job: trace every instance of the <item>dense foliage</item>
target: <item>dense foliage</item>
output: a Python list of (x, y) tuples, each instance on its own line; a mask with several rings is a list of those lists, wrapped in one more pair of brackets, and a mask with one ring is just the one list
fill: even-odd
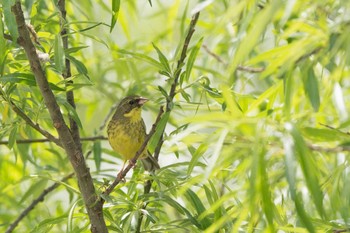
[[(145, 232), (343, 232), (350, 228), (349, 152), (350, 46), (350, 2), (346, 0), (300, 0), (242, 1), (236, 0), (208, 1), (113, 1), (112, 5), (104, 1), (66, 1), (67, 21), (63, 21), (56, 1), (21, 1), (25, 17), (32, 30), (32, 39), (43, 57), (48, 56), (42, 63), (48, 81), (67, 123), (69, 118), (75, 120), (80, 130), (83, 148), (94, 182), (96, 191), (99, 195), (115, 177), (123, 162), (112, 150), (105, 138), (105, 122), (110, 111), (120, 99), (129, 94), (138, 94), (150, 98), (144, 109), (143, 115), (148, 129), (152, 127), (161, 105), (166, 105), (175, 76), (179, 75), (175, 98), (169, 106), (171, 111), (164, 114), (149, 145), (150, 151), (154, 152), (164, 126), (165, 132), (159, 158), (161, 169), (155, 174), (151, 192), (143, 193), (143, 182), (150, 177), (139, 166), (129, 172), (124, 183), (118, 185), (109, 196), (104, 196), (104, 218), (110, 232), (130, 232), (139, 227)], [(14, 232), (89, 232), (90, 223), (75, 177), (64, 178), (73, 171), (65, 151), (52, 142), (40, 141), (44, 136), (27, 123), (25, 116), (57, 138), (56, 131), (36, 82), (27, 57), (18, 38), (17, 24), (11, 11), (14, 0), (0, 2), (0, 110), (0, 206), (0, 228), (2, 232), (47, 188), (56, 183), (56, 187), (22, 219)], [(199, 10), (200, 15), (182, 67), (177, 66), (192, 17)], [(66, 99), (66, 91), (74, 91), (77, 108), (73, 108)], [(65, 49), (60, 31), (67, 28), (69, 48)], [(72, 76), (64, 79), (66, 67), (65, 58), (71, 62)], [(136, 226), (142, 214), (142, 226)]]

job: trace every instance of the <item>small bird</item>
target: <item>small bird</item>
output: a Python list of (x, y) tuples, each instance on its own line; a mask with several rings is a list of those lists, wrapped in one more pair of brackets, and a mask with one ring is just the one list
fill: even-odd
[[(124, 161), (123, 169), (126, 161), (132, 159), (136, 154), (142, 145), (146, 137), (146, 129), (145, 124), (141, 116), (141, 109), (144, 104), (149, 100), (138, 95), (133, 95), (124, 98), (119, 104), (116, 111), (112, 117), (107, 127), (108, 140), (113, 150), (123, 157)], [(157, 161), (150, 154), (146, 147), (140, 156), (140, 158), (146, 171), (153, 171), (159, 169), (159, 165)]]

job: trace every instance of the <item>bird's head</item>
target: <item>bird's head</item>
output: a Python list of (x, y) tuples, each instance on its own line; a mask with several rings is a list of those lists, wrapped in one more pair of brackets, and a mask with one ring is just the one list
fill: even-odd
[(148, 100), (149, 99), (140, 96), (134, 95), (126, 97), (120, 102), (120, 103), (117, 108), (117, 112), (122, 116), (128, 118), (133, 121), (139, 121), (141, 118), (141, 108)]

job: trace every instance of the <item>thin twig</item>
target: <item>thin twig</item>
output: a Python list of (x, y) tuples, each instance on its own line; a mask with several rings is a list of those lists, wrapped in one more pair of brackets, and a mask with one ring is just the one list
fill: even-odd
[[(239, 65), (236, 70), (243, 71), (251, 73), (260, 73), (264, 71), (266, 69), (263, 67), (251, 67)], [(210, 50), (207, 45), (203, 44), (202, 46), (206, 52), (214, 58), (220, 63), (226, 66), (228, 65), (221, 57)]]
[(227, 64), (227, 62), (226, 62), (218, 55), (210, 50), (207, 45), (203, 44), (202, 46), (206, 52), (214, 58), (220, 63), (226, 66)]
[(300, 57), (295, 63), (296, 64), (309, 57), (319, 52), (320, 52), (323, 47), (319, 47), (315, 49), (309, 53), (306, 54)]
[[(178, 84), (178, 81), (182, 72), (182, 68), (184, 64), (185, 59), (187, 55), (187, 50), (191, 40), (193, 34), (195, 30), (195, 26), (198, 20), (200, 13), (201, 12), (197, 12), (192, 18), (187, 35), (186, 36), (182, 49), (180, 59), (179, 59), (177, 64), (177, 68), (174, 75), (174, 80), (171, 86), (171, 88), (167, 99), (166, 112), (171, 112), (173, 104), (173, 100), (176, 94), (176, 88)], [(164, 129), (161, 133), (161, 136), (155, 149), (155, 151), (154, 156), (156, 160), (158, 160), (160, 151), (164, 141), (163, 139)], [(148, 194), (150, 192), (153, 180), (148, 180), (145, 182), (144, 189), (144, 194)], [(140, 233), (143, 218), (143, 214), (141, 213), (138, 219), (136, 230), (136, 233)], [(157, 119), (159, 118), (160, 121), (160, 116), (163, 109), (161, 109)], [(147, 205), (146, 203), (142, 208), (142, 209), (146, 209)], [(154, 130), (155, 130), (157, 122), (152, 126), (154, 126)]]
[(251, 67), (239, 65), (237, 68), (237, 70), (242, 71), (243, 71), (251, 73), (260, 73), (264, 71), (266, 69), (263, 67)]
[[(69, 33), (68, 28), (65, 26), (67, 21), (66, 16), (66, 7), (65, 0), (59, 0), (57, 4), (59, 10), (61, 14), (60, 22), (61, 32), (61, 36), (63, 44), (63, 49), (66, 51), (69, 47), (67, 34)], [(80, 134), (79, 130), (78, 125), (72, 116), (69, 113), (70, 130), (72, 134), (72, 136), (79, 149), (82, 149), (80, 139)], [(71, 66), (70, 61), (67, 57), (65, 60), (65, 69), (62, 74), (63, 78), (66, 80), (70, 78), (71, 76)], [(76, 109), (76, 106), (74, 98), (74, 92), (71, 90), (66, 92), (66, 98), (67, 102), (71, 105), (73, 109)], [(66, 87), (72, 86), (73, 82), (74, 81), (70, 80), (66, 82), (65, 83)]]
[(343, 134), (346, 135), (348, 135), (349, 137), (350, 133), (350, 132), (345, 132), (338, 129), (334, 127), (323, 123), (318, 123), (321, 125), (325, 127), (333, 130)]
[[(52, 142), (51, 140), (47, 139), (18, 139), (17, 141), (16, 139), (16, 144), (24, 144), (41, 143)], [(92, 136), (90, 137), (86, 137), (79, 139), (82, 141), (94, 141), (103, 140), (107, 140), (108, 138), (104, 136)], [(7, 140), (3, 141), (0, 141), (0, 145), (5, 145), (9, 144), (9, 141)]]
[(31, 204), (24, 210), (21, 213), (14, 222), (11, 223), (7, 229), (5, 233), (11, 233), (17, 226), (22, 219), (28, 215), (30, 211), (34, 209), (36, 205), (40, 204), (39, 203), (44, 201), (44, 197), (58, 187), (60, 184), (61, 183), (66, 181), (74, 176), (74, 173), (72, 173), (64, 177), (60, 180), (60, 183), (57, 182), (52, 185), (44, 190), (43, 191), (37, 198), (33, 200)]
[[(52, 142), (61, 147), (62, 147), (62, 145), (59, 139), (58, 139), (47, 131), (41, 128), (39, 124), (34, 122), (11, 100), (6, 101), (8, 102), (12, 110), (26, 122), (26, 124), (30, 125), (31, 127), (40, 133), (45, 137), (47, 138), (47, 140)], [(4, 97), (3, 94), (2, 96)]]
[[(120, 182), (120, 181), (124, 179), (126, 175), (129, 171), (135, 164), (140, 156), (146, 148), (149, 141), (154, 134), (156, 130), (156, 128), (160, 121), (162, 114), (163, 116), (164, 111), (164, 107), (162, 106), (161, 106), (157, 117), (150, 131), (147, 135), (143, 143), (135, 155), (130, 161), (128, 165), (121, 171), (113, 182), (113, 183), (109, 185), (103, 193), (103, 195), (109, 195), (113, 190)], [(104, 200), (105, 199), (101, 199), (102, 204)]]
[(313, 145), (309, 144), (308, 147), (309, 149), (313, 151), (317, 151), (329, 153), (333, 153), (346, 152), (350, 151), (350, 146), (339, 146), (330, 148), (318, 146), (317, 145)]
[(337, 229), (333, 230), (333, 233), (337, 233), (350, 232), (350, 229)]
[[(200, 13), (201, 12), (197, 12), (192, 18), (189, 27), (184, 43), (182, 48), (181, 55), (178, 61), (176, 70), (174, 76), (174, 80), (172, 84), (170, 89), (169, 94), (166, 100), (166, 113), (171, 112), (173, 105), (173, 100), (176, 94), (176, 88), (178, 84), (178, 81), (182, 72), (182, 67), (183, 67), (187, 52), (190, 41), (195, 30), (195, 27), (199, 17)], [(156, 152), (154, 156), (156, 158), (160, 157), (159, 156), (160, 151), (164, 141), (163, 136), (165, 128), (164, 128), (160, 135), (162, 135), (156, 146), (155, 151)]]

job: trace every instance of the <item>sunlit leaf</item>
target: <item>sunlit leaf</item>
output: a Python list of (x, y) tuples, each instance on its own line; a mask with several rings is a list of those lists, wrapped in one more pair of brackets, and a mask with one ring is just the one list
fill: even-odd
[(158, 58), (160, 62), (162, 65), (162, 69), (169, 74), (171, 74), (171, 71), (168, 59), (166, 57), (157, 46), (153, 43), (152, 44), (153, 46), (157, 52), (158, 56)]
[(112, 12), (111, 23), (110, 32), (112, 32), (113, 28), (114, 28), (118, 18), (120, 7), (120, 0), (112, 0)]
[(318, 81), (316, 76), (314, 72), (312, 67), (308, 67), (305, 73), (306, 73), (303, 77), (304, 89), (307, 96), (313, 107), (314, 111), (318, 111), (320, 106), (320, 102), (319, 89)]
[(200, 49), (203, 41), (203, 36), (196, 44), (192, 49), (187, 62), (186, 65), (185, 77), (183, 78), (187, 81), (188, 81), (190, 76), (191, 72), (192, 69), (197, 56)]
[(65, 67), (65, 55), (62, 43), (62, 39), (60, 35), (56, 35), (55, 37), (54, 50), (54, 57), (55, 65), (56, 69), (62, 73), (64, 71)]

